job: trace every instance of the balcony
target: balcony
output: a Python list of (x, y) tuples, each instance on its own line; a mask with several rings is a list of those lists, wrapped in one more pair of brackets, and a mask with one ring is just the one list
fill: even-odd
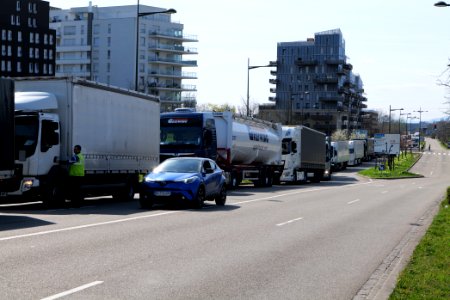
[(151, 64), (159, 64), (176, 66), (185, 67), (197, 67), (197, 61), (195, 60), (191, 61), (174, 59), (163, 58), (159, 58), (158, 57), (154, 58), (149, 58), (148, 61)]
[(57, 46), (56, 48), (56, 52), (84, 52), (91, 51), (91, 46), (85, 45), (75, 45), (71, 46)]
[(329, 65), (341, 65), (345, 63), (345, 60), (344, 59), (330, 58), (329, 59), (325, 59), (325, 63)]
[(344, 64), (343, 66), (344, 70), (346, 70), (350, 71), (354, 68), (353, 67), (352, 65), (348, 63), (349, 64)]
[(156, 71), (152, 71), (147, 74), (150, 76), (156, 78), (165, 78), (184, 79), (196, 79), (198, 78), (196, 73), (192, 72), (166, 72)]
[(296, 65), (301, 67), (302, 66), (312, 66), (317, 64), (318, 63), (317, 60), (310, 59), (306, 59), (298, 58), (295, 62)]
[(155, 90), (162, 91), (171, 91), (184, 92), (182, 91), (196, 92), (197, 90), (195, 85), (180, 85), (176, 83), (171, 84), (153, 83), (148, 83), (148, 85), (149, 89), (155, 91)]
[(320, 102), (336, 102), (343, 101), (343, 97), (336, 95), (332, 95), (328, 96), (320, 96), (319, 99)]
[(277, 74), (277, 71), (275, 70), (270, 70), (270, 74), (274, 76), (278, 75)]
[(184, 35), (176, 34), (172, 32), (164, 32), (154, 31), (149, 33), (150, 38), (157, 38), (182, 42), (198, 42), (198, 40), (197, 36), (193, 35)]
[(270, 93), (276, 93), (276, 88), (270, 88)]
[(86, 58), (80, 58), (78, 59), (56, 59), (55, 61), (57, 65), (83, 65), (90, 64), (91, 62), (91, 60)]
[(198, 54), (197, 49), (188, 47), (171, 45), (164, 45), (161, 44), (157, 45), (150, 45), (147, 50), (162, 52), (178, 54)]
[(275, 97), (268, 97), (268, 100), (272, 102), (276, 102), (277, 100), (277, 98)]
[(271, 78), (270, 80), (269, 78), (269, 83), (273, 84), (277, 84), (279, 82), (278, 79)]
[(316, 75), (314, 79), (315, 82), (319, 84), (326, 84), (333, 83), (337, 84), (338, 82), (338, 78), (337, 76), (323, 75)]

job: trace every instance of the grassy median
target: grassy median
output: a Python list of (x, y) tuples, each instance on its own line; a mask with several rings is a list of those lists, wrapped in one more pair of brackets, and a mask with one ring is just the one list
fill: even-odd
[(450, 299), (450, 188), (448, 188), (446, 199), (442, 203), (439, 211), (422, 240), (416, 248), (409, 263), (400, 275), (396, 287), (391, 295), (389, 299), (395, 300), (398, 299)]
[(417, 161), (420, 157), (420, 154), (416, 153), (403, 153), (399, 156), (394, 158), (394, 169), (389, 169), (387, 165), (387, 161), (378, 160), (376, 166), (363, 170), (357, 173), (365, 176), (376, 179), (400, 178), (421, 177), (421, 175), (409, 172), (409, 170)]

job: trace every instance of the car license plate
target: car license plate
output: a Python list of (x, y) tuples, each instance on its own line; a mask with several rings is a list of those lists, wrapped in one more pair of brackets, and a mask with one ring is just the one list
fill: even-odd
[(169, 191), (155, 191), (154, 194), (156, 196), (170, 196), (171, 194), (171, 192)]

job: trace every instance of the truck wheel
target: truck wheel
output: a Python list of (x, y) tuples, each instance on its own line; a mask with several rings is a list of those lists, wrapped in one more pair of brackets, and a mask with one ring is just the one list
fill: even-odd
[(227, 193), (225, 185), (222, 185), (222, 186), (220, 190), (219, 194), (216, 195), (215, 200), (216, 205), (221, 206), (225, 205), (226, 201)]
[(151, 209), (153, 205), (153, 199), (148, 194), (144, 193), (140, 193), (139, 201), (141, 209)]
[(205, 199), (205, 188), (202, 186), (200, 186), (197, 193), (196, 197), (194, 199), (193, 203), (193, 207), (197, 209), (201, 209), (203, 206)]
[(135, 190), (132, 180), (129, 180), (126, 184), (126, 186), (115, 193), (113, 195), (113, 199), (118, 201), (121, 200), (126, 201), (130, 201), (134, 200)]
[(60, 183), (59, 182), (49, 181), (43, 188), (42, 200), (45, 207), (51, 208), (62, 207), (65, 202), (64, 191)]

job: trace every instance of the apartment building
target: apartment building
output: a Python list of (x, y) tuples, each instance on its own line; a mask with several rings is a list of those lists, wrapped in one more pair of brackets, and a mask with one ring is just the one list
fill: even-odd
[(49, 12), (49, 3), (45, 1), (35, 0), (2, 0), (2, 7), (0, 11), (0, 76), (7, 77), (42, 76), (53, 76), (55, 71), (55, 40), (55, 31), (50, 29), (48, 24)]
[(282, 122), (286, 124), (301, 124), (329, 134), (338, 129), (361, 129), (363, 110), (368, 106), (364, 103), (368, 100), (364, 95), (363, 83), (360, 76), (353, 72), (353, 66), (347, 62), (345, 51), (345, 42), (339, 29), (315, 33), (314, 38), (310, 38), (305, 41), (287, 42), (278, 43), (277, 48), (276, 70), (270, 72), (277, 77), (268, 81), (276, 86), (269, 90), (277, 96), (268, 98), (272, 103), (264, 104), (259, 107), (259, 117), (264, 119)]
[(183, 72), (185, 68), (197, 68), (197, 60), (183, 60), (184, 56), (194, 56), (198, 54), (196, 48), (188, 47), (184, 43), (194, 43), (198, 42), (197, 36), (184, 35), (184, 25), (171, 20), (171, 15), (166, 13), (155, 13), (167, 10), (162, 8), (140, 5), (138, 18), (137, 5), (106, 7), (91, 6), (66, 9), (52, 8), (50, 12), (50, 27), (56, 30), (56, 76), (76, 76), (128, 89), (159, 96), (161, 101), (161, 111), (170, 111), (178, 107), (196, 107), (196, 88), (194, 84), (197, 77), (196, 72)]

